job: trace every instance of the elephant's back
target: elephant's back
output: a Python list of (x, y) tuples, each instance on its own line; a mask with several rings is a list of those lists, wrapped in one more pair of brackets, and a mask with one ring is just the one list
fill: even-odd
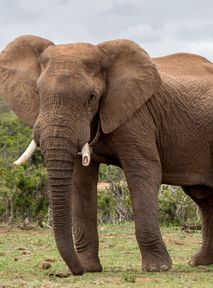
[(201, 78), (206, 77), (213, 79), (213, 63), (201, 56), (193, 54), (187, 53), (176, 53), (178, 54), (174, 54), (162, 57), (157, 58), (153, 58), (153, 62), (157, 67), (160, 73), (167, 74), (171, 77), (188, 77), (193, 78), (191, 77)]

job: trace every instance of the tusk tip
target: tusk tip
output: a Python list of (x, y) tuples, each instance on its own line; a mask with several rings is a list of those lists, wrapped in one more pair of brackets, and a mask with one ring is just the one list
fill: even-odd
[(36, 149), (36, 144), (34, 140), (32, 140), (29, 145), (25, 151), (20, 157), (20, 158), (13, 163), (13, 165), (18, 166), (20, 166), (26, 162), (31, 157), (33, 153)]
[(22, 165), (23, 164), (19, 161), (15, 161), (14, 163), (13, 161), (13, 165), (17, 167)]
[(90, 163), (91, 158), (90, 154), (91, 154), (89, 145), (87, 142), (83, 147), (81, 151), (82, 159), (82, 165), (84, 166), (88, 166)]
[(90, 160), (88, 156), (84, 156), (82, 160), (82, 165), (85, 166), (89, 166), (90, 162)]

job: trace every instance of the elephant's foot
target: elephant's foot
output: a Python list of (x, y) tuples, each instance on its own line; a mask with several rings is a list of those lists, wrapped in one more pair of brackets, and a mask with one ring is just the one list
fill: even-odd
[(143, 256), (142, 265), (142, 270), (146, 272), (161, 272), (170, 270), (172, 265), (172, 261), (167, 251), (159, 253), (161, 252), (158, 251), (156, 252), (150, 252), (145, 255), (147, 256)]
[(213, 264), (213, 249), (207, 248), (208, 247), (203, 247), (193, 256), (189, 262), (189, 263), (191, 266), (208, 265)]
[(78, 254), (78, 257), (82, 267), (84, 268), (84, 272), (102, 272), (103, 269), (99, 259), (99, 257), (97, 257), (86, 255), (87, 256)]

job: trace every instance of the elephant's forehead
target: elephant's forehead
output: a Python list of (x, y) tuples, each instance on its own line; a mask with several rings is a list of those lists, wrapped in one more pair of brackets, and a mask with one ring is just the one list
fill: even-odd
[(62, 56), (68, 57), (87, 58), (92, 58), (97, 59), (95, 58), (100, 58), (101, 56), (99, 49), (94, 45), (87, 43), (76, 43), (74, 44), (67, 44), (52, 46), (47, 48), (45, 52), (45, 56), (50, 57), (48, 58), (55, 57), (64, 57)]

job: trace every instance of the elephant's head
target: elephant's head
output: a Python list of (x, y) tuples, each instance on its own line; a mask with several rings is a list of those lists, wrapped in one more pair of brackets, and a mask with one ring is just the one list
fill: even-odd
[(78, 260), (73, 246), (71, 220), (71, 187), (73, 163), (77, 153), (90, 139), (91, 122), (95, 115), (99, 114), (102, 129), (104, 133), (110, 133), (123, 124), (150, 98), (160, 85), (160, 77), (148, 54), (134, 42), (127, 40), (108, 41), (97, 46), (83, 43), (63, 45), (55, 45), (50, 41), (34, 36), (21, 36), (9, 44), (2, 52), (0, 58), (0, 96), (4, 97), (16, 114), (33, 127), (33, 133), (35, 141), (41, 148), (48, 172), (48, 177), (53, 211), (54, 231), (57, 245), (61, 255), (69, 267), (73, 274), (82, 274), (83, 270)]

